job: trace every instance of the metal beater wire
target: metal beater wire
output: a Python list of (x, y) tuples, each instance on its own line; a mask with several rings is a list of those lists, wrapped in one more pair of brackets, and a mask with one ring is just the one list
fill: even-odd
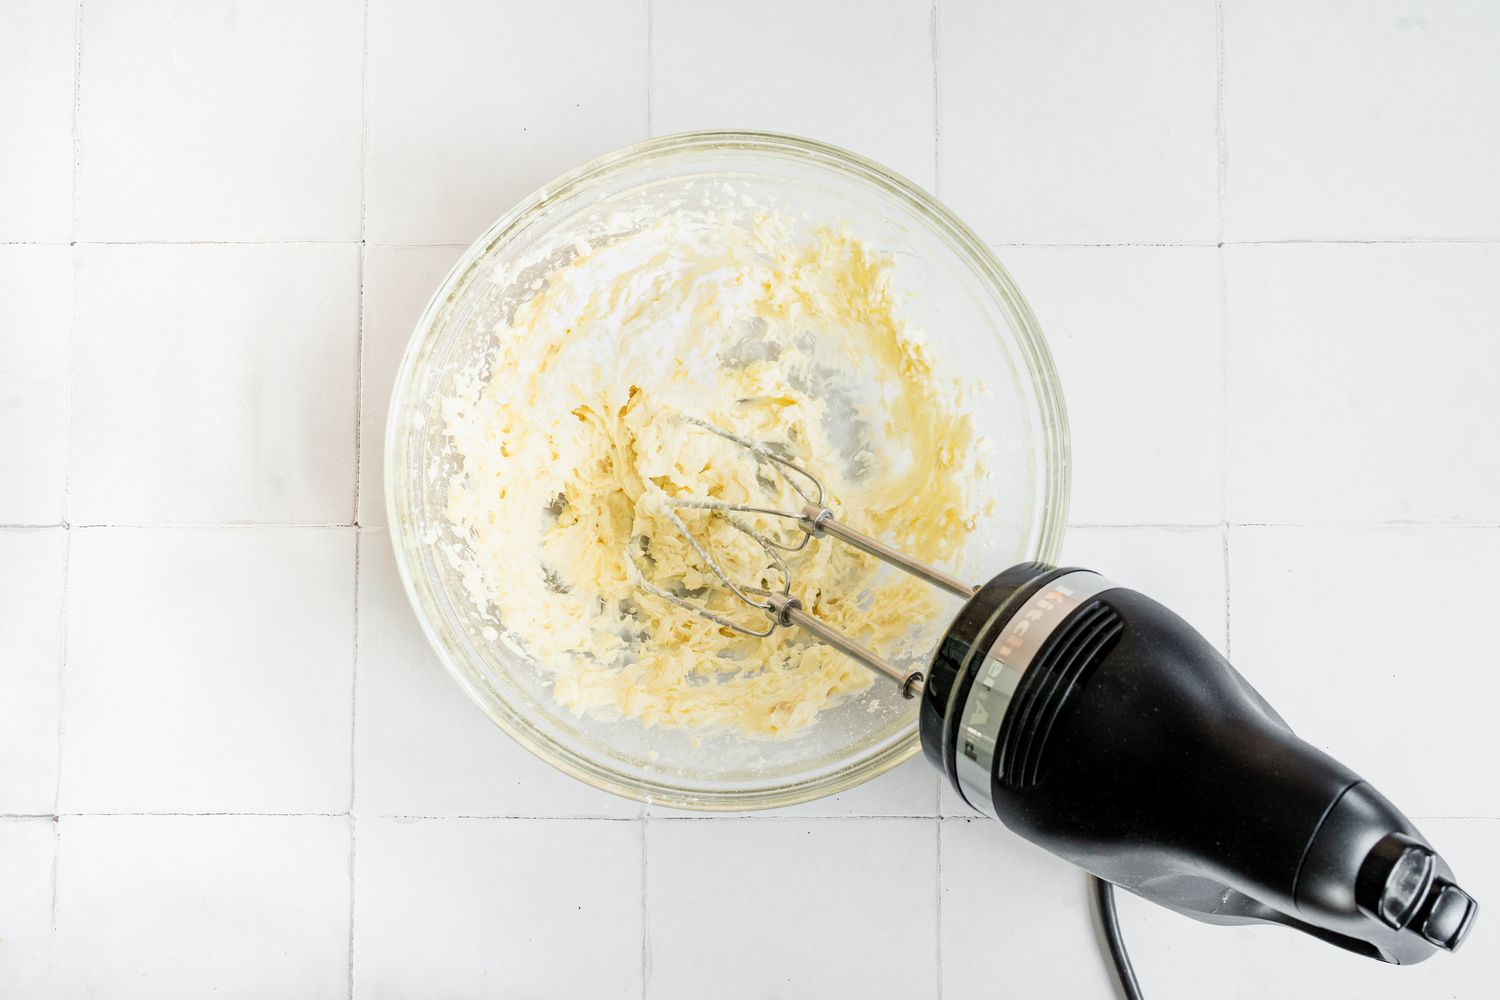
[[(765, 445), (695, 417), (683, 416), (678, 419), (745, 448), (757, 465), (757, 479), (771, 490), (776, 486), (759, 469), (769, 463), (777, 477), (803, 500), (802, 510), (688, 497), (662, 497), (662, 511), (702, 561), (732, 595), (746, 605), (766, 613), (770, 622), (758, 630), (721, 614), (704, 603), (693, 601), (651, 583), (638, 559), (647, 556), (644, 538), (633, 538), (628, 548), (629, 562), (642, 589), (733, 631), (759, 638), (769, 637), (777, 628), (794, 625), (898, 683), (904, 697), (911, 698), (921, 692), (923, 677), (919, 671), (901, 668), (808, 614), (791, 594), (791, 573), (781, 553), (802, 551), (812, 538), (828, 534), (967, 600), (974, 588), (936, 569), (916, 561), (881, 542), (840, 524), (824, 504), (825, 492), (822, 482), (803, 466)], [(763, 549), (783, 584), (777, 591), (737, 584), (710, 550), (686, 525), (676, 510), (698, 510), (723, 517), (731, 527), (749, 536)], [(795, 544), (773, 539), (739, 515), (756, 514), (793, 520), (803, 535)]]

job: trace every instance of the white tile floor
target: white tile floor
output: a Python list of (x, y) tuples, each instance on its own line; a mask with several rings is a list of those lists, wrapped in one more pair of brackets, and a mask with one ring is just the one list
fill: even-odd
[(10, 0), (0, 7), (0, 65), (5, 67), (0, 84), (0, 132), (8, 154), (0, 157), (0, 243), (15, 241), (68, 242), (72, 233), (76, 36), (77, 8), (54, 0)]
[(52, 813), (57, 791), (60, 674), (63, 644), (62, 604), (69, 535), (62, 527), (0, 529), (0, 650), (4, 650), (4, 671), (0, 675), (0, 812), (16, 815), (43, 815)]
[(647, 996), (685, 1000), (711, 995), (729, 1000), (756, 1000), (769, 996), (909, 997), (931, 995), (937, 989), (938, 957), (931, 945), (936, 924), (938, 829), (933, 821), (914, 819), (799, 819), (720, 818), (661, 820), (646, 827)]
[(77, 524), (348, 524), (353, 517), (360, 281), (358, 246), (301, 243), (269, 245), (80, 245), (77, 249), (69, 519)]
[(358, 523), (364, 526), (387, 526), (383, 455), (387, 413), (398, 368), (411, 332), (430, 299), (464, 248), (457, 246), (370, 246), (366, 249), (363, 276), (360, 387)]
[(445, 0), (429, 3), (406, 0), (368, 0), (368, 28), (365, 182), (366, 237), (373, 243), (470, 243), (513, 203), (554, 176), (594, 156), (647, 137), (648, 93), (644, 80), (648, 48), (648, 9), (646, 4), (591, 0), (555, 4), (521, 0)]
[[(745, 6), (738, 17), (725, 19), (723, 6), (691, 0), (652, 0), (652, 56), (650, 86), (653, 134), (724, 128), (765, 129), (810, 135), (865, 153), (931, 190), (935, 182), (934, 57), (930, 5), (909, 0), (864, 0), (812, 4), (797, 0), (768, 0)], [(866, 56), (857, 62), (822, 57), (828, 39)]]
[(81, 30), (76, 147), (76, 229), (79, 239), (105, 241), (214, 241), (357, 240), (361, 233), (362, 5), (359, 0), (269, 0), (248, 5), (190, 0), (163, 0), (143, 5), (126, 0), (91, 0), (79, 6)]
[(236, 998), (347, 996), (349, 985), (348, 936), (351, 884), (351, 823), (346, 817), (225, 815), (205, 816), (72, 816), (60, 823), (52, 956), (52, 995), (70, 1000), (105, 996), (149, 1000), (171, 995)]
[(354, 873), (353, 996), (362, 1000), (400, 1000), (411, 997), (500, 996), (601, 1000), (640, 996), (643, 975), (642, 826), (639, 822), (592, 820), (375, 819), (360, 822)]
[[(528, 757), (471, 708), (430, 655), (395, 578), (385, 532), (380, 457), (387, 394), (407, 331), (457, 252), (520, 195), (583, 158), (649, 135), (693, 127), (760, 127), (812, 133), (887, 162), (954, 204), (1013, 270), (1048, 333), (1067, 389), (1075, 450), (1073, 521), (1064, 556), (1160, 596), (1232, 656), (1299, 729), (1362, 771), (1416, 817), (1483, 902), (1500, 899), (1500, 794), (1483, 761), (1497, 759), (1497, 675), (1486, 660), (1500, 555), (1500, 299), (1500, 75), (1492, 70), (1500, 16), (1489, 0), (1157, 0), (1144, 4), (892, 0), (759, 5), (432, 0), (8, 2), (0, 5), (0, 700), (0, 997), (546, 997), (1110, 995), (1075, 872), (968, 812), (919, 760), (850, 793), (773, 816), (690, 818), (597, 794)], [(1487, 918), (1465, 950), (1410, 970), (1387, 969), (1280, 930), (1213, 929), (1125, 898), (1120, 908), (1149, 995), (1263, 997), (1492, 997), (1500, 969)]]
[(1496, 294), (1500, 244), (1404, 244), (1235, 246), (1225, 249), (1229, 415), (1230, 518), (1244, 523), (1500, 524), (1500, 450), (1491, 438), (1500, 394), (1500, 299)]
[(1145, 0), (1112, 4), (1086, 0), (1034, 3), (1023, 0), (942, 0), (937, 5), (939, 191), (987, 241), (1003, 243), (1213, 243), (1216, 237), (1217, 181), (1215, 4), (1201, 0)]
[(0, 468), (7, 470), (5, 490), (0, 491), (0, 524), (60, 524), (63, 519), (69, 412), (69, 364), (73, 281), (71, 251), (67, 246), (0, 245), (0, 371), (0, 409), (6, 429), (26, 427), (26, 434), (6, 433), (0, 436)]
[(58, 822), (51, 817), (0, 818), (0, 891), (4, 902), (0, 907), (0, 982), (10, 997), (46, 997), (49, 990), (51, 956), (48, 945), (53, 933), (53, 912), (56, 848)]
[(351, 690), (353, 674), (355, 528), (256, 527), (226, 528), (73, 528), (68, 563), (66, 658), (63, 674), (60, 811), (84, 813), (160, 812), (345, 813), (350, 803)]
[(1500, 78), (1493, 70), (1493, 45), (1500, 32), (1500, 6), (1480, 0), (1443, 0), (1414, 3), (1401, 0), (1257, 0), (1222, 3), (1222, 103), (1226, 128), (1225, 235), (1233, 240), (1494, 240), (1500, 237), (1500, 201), (1491, 195), (1500, 138), (1494, 123)]

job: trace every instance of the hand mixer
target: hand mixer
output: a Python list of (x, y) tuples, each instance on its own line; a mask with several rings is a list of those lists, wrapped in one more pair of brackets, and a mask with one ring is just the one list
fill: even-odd
[[(1409, 820), (1360, 776), (1303, 740), (1203, 637), (1165, 606), (1088, 570), (1027, 563), (1010, 567), (976, 589), (846, 526), (825, 503), (822, 483), (787, 452), (692, 418), (684, 419), (746, 449), (763, 473), (771, 473), (803, 502), (798, 510), (683, 497), (665, 500), (668, 517), (731, 595), (766, 618), (753, 626), (641, 578), (650, 592), (745, 635), (763, 636), (794, 625), (895, 682), (906, 698), (918, 698), (921, 748), (971, 806), (1099, 878), (1101, 911), (1122, 982), (1129, 994), (1135, 990), (1113, 918), (1106, 882), (1203, 921), (1226, 924), (1265, 922), (1288, 925), (1349, 950), (1390, 963), (1410, 964), (1458, 946), (1472, 925), (1478, 903), (1458, 886), (1449, 867)], [(902, 669), (810, 615), (796, 598), (784, 554), (826, 537), (836, 538), (964, 599), (924, 672)], [(679, 509), (710, 511), (758, 541), (784, 584), (772, 590), (737, 583), (677, 514)], [(757, 529), (743, 515), (785, 519), (801, 530), (790, 542)]]

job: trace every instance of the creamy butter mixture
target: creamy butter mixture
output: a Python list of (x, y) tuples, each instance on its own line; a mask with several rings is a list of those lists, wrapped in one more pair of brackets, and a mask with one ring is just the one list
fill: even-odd
[[(785, 449), (819, 475), (840, 518), (921, 558), (941, 563), (955, 556), (972, 524), (965, 483), (977, 474), (972, 431), (962, 407), (963, 385), (935, 374), (922, 339), (902, 321), (889, 260), (843, 232), (826, 229), (800, 235), (783, 217), (682, 211), (593, 246), (580, 243), (571, 262), (555, 270), (494, 334), (492, 348), (444, 402), (445, 432), (463, 467), (450, 486), (447, 515), (464, 540), (456, 557), (472, 602), (551, 672), (555, 700), (577, 713), (673, 728), (731, 727), (752, 737), (783, 737), (811, 724), (821, 710), (873, 683), (864, 667), (790, 629), (763, 639), (743, 637), (642, 590), (640, 580), (693, 599), (759, 628), (767, 619), (728, 596), (663, 513), (663, 497), (695, 497), (799, 507), (801, 503), (743, 449), (681, 418), (688, 415)], [(794, 593), (812, 613), (879, 650), (898, 654), (933, 609), (928, 588), (826, 538), (789, 557)], [(718, 515), (680, 511), (688, 526), (740, 582), (774, 588), (781, 580), (759, 546)], [(800, 537), (794, 524), (761, 519), (754, 524), (790, 542)]]

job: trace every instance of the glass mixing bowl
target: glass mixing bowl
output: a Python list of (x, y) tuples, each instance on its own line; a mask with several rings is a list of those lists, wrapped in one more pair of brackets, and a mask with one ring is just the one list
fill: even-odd
[(540, 277), (571, 260), (580, 239), (600, 239), (612, 210), (660, 205), (664, 212), (692, 191), (724, 188), (820, 223), (844, 224), (869, 245), (892, 255), (906, 320), (928, 338), (939, 374), (977, 380), (987, 391), (970, 394), (975, 427), (993, 443), (986, 481), (973, 484), (979, 501), (994, 500), (952, 571), (978, 582), (1021, 560), (1054, 561), (1066, 518), (1069, 465), (1065, 410), (1053, 364), (1031, 311), (1003, 267), (968, 228), (920, 188), (866, 159), (823, 143), (763, 132), (687, 133), (643, 142), (583, 165), (542, 188), (507, 213), (466, 251), (436, 293), (417, 324), (396, 380), (387, 429), (386, 489), (397, 564), (421, 625), (453, 677), (494, 722), (536, 755), (582, 781), (621, 795), (683, 808), (740, 810), (781, 806), (839, 792), (892, 768), (918, 750), (915, 703), (905, 701), (884, 681), (820, 715), (815, 724), (788, 739), (764, 742), (721, 731), (693, 733), (575, 716), (552, 701), (546, 670), (481, 619), (436, 541), (452, 539), (445, 518), (447, 483), (456, 461), (446, 453), (440, 406), (460, 372), (483, 348), (491, 324), (504, 318)]

